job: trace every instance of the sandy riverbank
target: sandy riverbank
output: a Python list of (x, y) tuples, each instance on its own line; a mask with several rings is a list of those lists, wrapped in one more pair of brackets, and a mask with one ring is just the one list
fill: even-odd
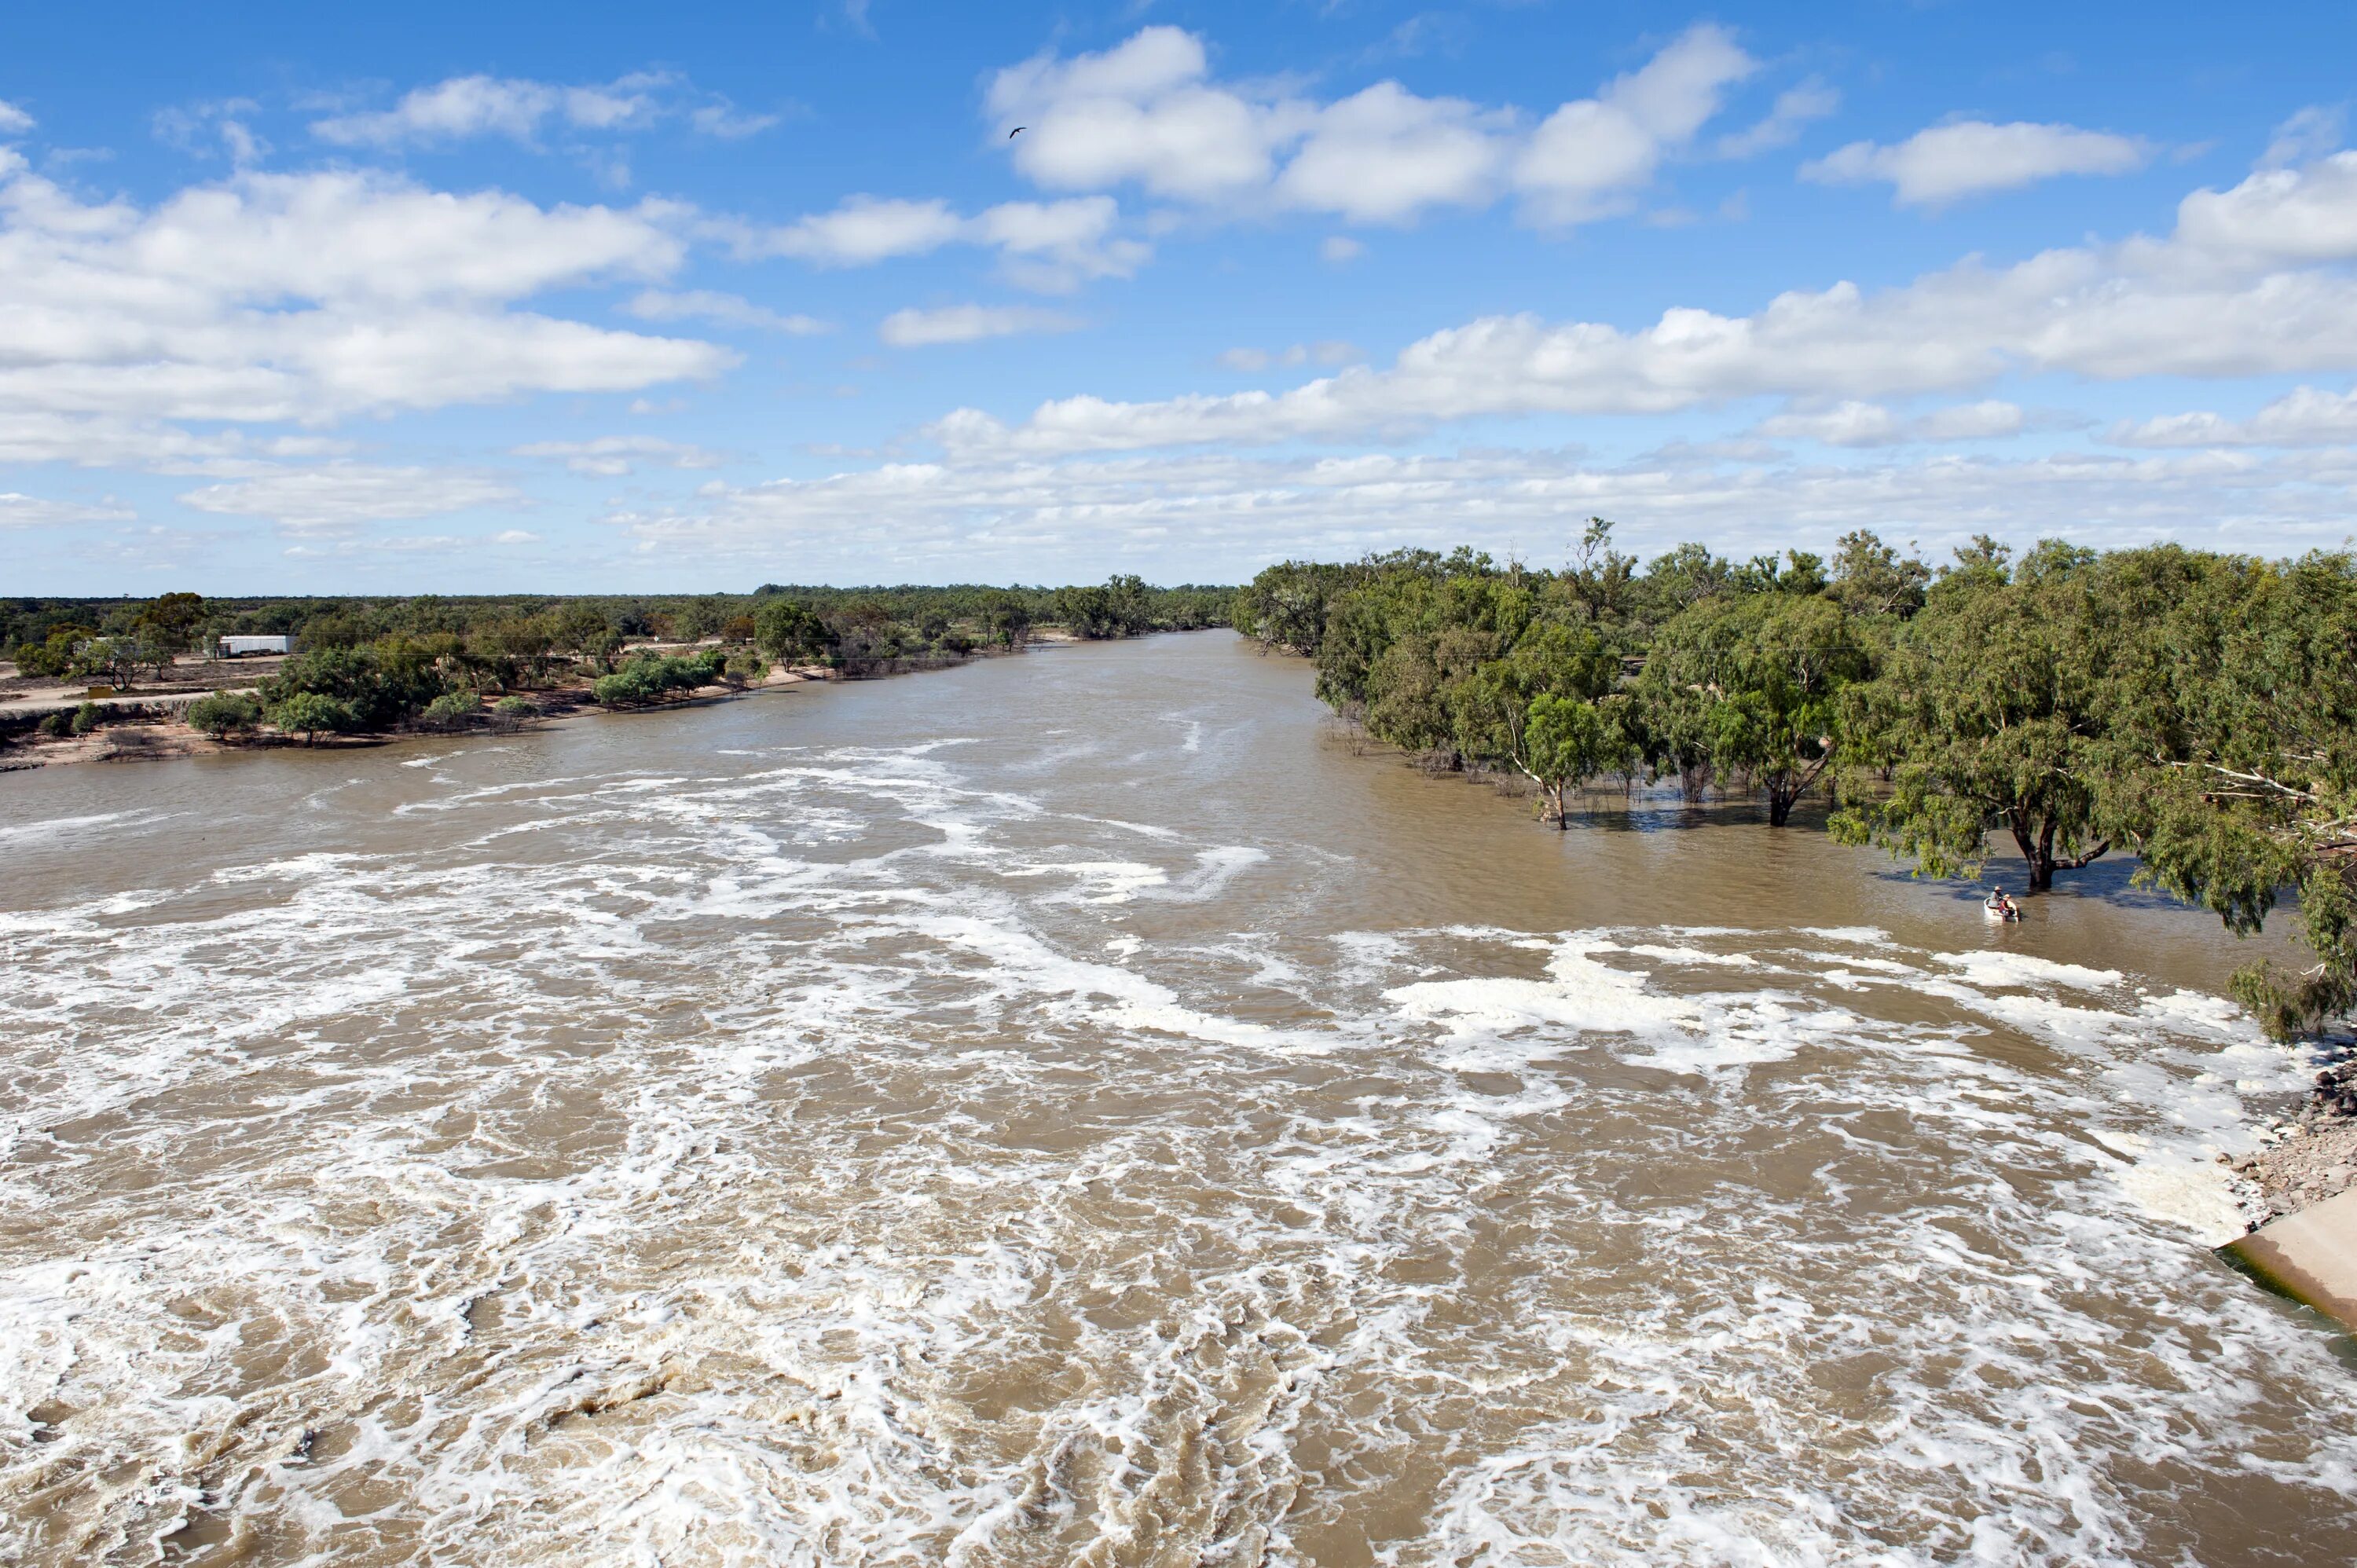
[[(52, 737), (29, 733), (0, 744), (0, 772), (87, 763), (167, 760), (221, 752), (310, 746), (315, 749), (365, 748), (412, 739), (444, 737), (465, 730), (416, 728), (344, 736), (323, 736), (311, 744), (296, 737), (264, 734), (232, 741), (216, 740), (176, 717), (142, 717), (119, 723), (109, 722), (83, 735)], [(472, 729), (494, 729), (506, 734), (545, 728), (580, 715), (608, 713), (591, 698), (588, 680), (516, 693), (534, 703), (540, 712), (525, 717), (495, 716), (487, 709)], [(717, 701), (837, 676), (822, 667), (775, 670), (758, 685), (737, 687), (722, 684), (702, 687), (657, 706), (673, 706)], [(100, 705), (135, 708), (168, 703), (185, 703), (199, 694), (184, 691), (128, 694)]]

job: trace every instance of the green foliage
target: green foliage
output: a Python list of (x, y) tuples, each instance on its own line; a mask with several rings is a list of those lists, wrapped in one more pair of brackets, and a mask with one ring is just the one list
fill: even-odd
[(253, 695), (242, 693), (216, 692), (195, 701), (188, 708), (186, 717), (189, 725), (217, 739), (253, 730), (263, 721), (262, 703)]
[(1116, 575), (1100, 587), (1070, 587), (1058, 590), (1051, 602), (1050, 615), (1076, 636), (1090, 639), (1133, 636), (1153, 628), (1155, 618), (1146, 585), (1136, 575)]
[(1287, 562), (1264, 569), (1237, 596), (1232, 616), (1236, 629), (1259, 640), (1264, 650), (1277, 648), (1316, 658), (1323, 637), (1330, 604), (1357, 582), (1362, 569), (1351, 566), (1304, 562)]
[(740, 652), (728, 655), (720, 671), (722, 680), (733, 687), (741, 688), (760, 684), (769, 675), (770, 667), (767, 660), (750, 652)]
[(1732, 774), (1750, 779), (1766, 796), (1771, 825), (1783, 826), (1794, 804), (1830, 762), (1834, 750), (1836, 700), (1843, 689), (1871, 672), (1842, 607), (1821, 595), (1772, 591), (1700, 601), (1664, 626), (1649, 652), (1639, 689), (1657, 767), (1691, 768), (1698, 757), (1722, 777)]
[(611, 707), (640, 706), (664, 700), (674, 692), (690, 692), (719, 681), (726, 660), (719, 649), (673, 656), (639, 654), (624, 661), (614, 672), (593, 682), (592, 698), (601, 704)]
[(482, 707), (480, 696), (472, 690), (447, 692), (427, 704), (421, 714), (422, 721), (431, 726), (440, 728), (457, 728), (471, 723), (481, 715)]
[(302, 734), (307, 746), (315, 743), (319, 734), (344, 734), (363, 727), (356, 710), (344, 700), (314, 691), (297, 690), (272, 703), (266, 710), (270, 724), (285, 734)]
[(493, 705), (493, 712), (502, 719), (518, 720), (537, 715), (541, 711), (538, 704), (528, 698), (511, 694), (499, 699)]
[(52, 738), (64, 738), (72, 733), (72, 715), (65, 713), (51, 713), (41, 719), (38, 726), (39, 733)]
[(808, 665), (826, 660), (834, 639), (823, 620), (798, 599), (780, 597), (764, 602), (752, 615), (754, 642), (761, 650), (781, 663)]
[(2114, 744), (2099, 785), (2106, 825), (2143, 855), (2138, 879), (2214, 910), (2234, 930), (2257, 930), (2283, 888), (2297, 889), (2301, 934), (2317, 962), (2292, 975), (2262, 966), (2237, 975), (2236, 994), (2272, 1031), (2292, 1034), (2357, 1009), (2357, 563), (2342, 553), (2278, 564), (2161, 548), (2078, 564), (2072, 575), (2108, 613), (2098, 633), (2104, 657), (2107, 731)]
[(170, 661), (170, 653), (160, 646), (129, 635), (94, 637), (75, 645), (67, 671), (70, 676), (121, 688), (133, 687), (143, 669), (159, 673)]
[(1568, 827), (1568, 794), (1598, 777), (1630, 770), (1638, 761), (1638, 748), (1627, 726), (1627, 699), (1592, 700), (1544, 692), (1531, 702), (1526, 725), (1527, 772), (1537, 781), (1552, 803), (1552, 816), (1559, 829)]
[(296, 694), (334, 699), (350, 717), (350, 728), (385, 730), (413, 719), (449, 688), (439, 663), (454, 648), (450, 634), (442, 634), (442, 647), (406, 637), (389, 637), (366, 646), (317, 649), (293, 655), (261, 689), (262, 701), (274, 713)]
[(88, 626), (70, 622), (48, 627), (38, 640), (29, 638), (16, 644), (13, 658), (22, 674), (50, 679), (62, 679), (69, 674), (77, 647), (97, 634)]
[(104, 710), (96, 703), (86, 701), (79, 705), (71, 714), (69, 726), (71, 734), (79, 736), (91, 732), (102, 725), (105, 717)]
[(1851, 616), (1908, 618), (1922, 607), (1931, 574), (1924, 563), (1912, 557), (1904, 558), (1870, 531), (1856, 531), (1841, 536), (1832, 565), (1831, 592)]
[(1965, 553), (1889, 650), (1878, 679), (1853, 693), (1845, 714), (1850, 757), (1891, 775), (1888, 795), (1856, 790), (1832, 828), (1843, 842), (1881, 843), (1932, 875), (1977, 875), (1986, 859), (1988, 832), (2004, 829), (2025, 856), (2032, 892), (2050, 886), (2055, 871), (2083, 865), (2107, 851), (2098, 796), (2106, 773), (2119, 759), (2106, 716), (2108, 662), (2117, 642), (2098, 596), (2056, 556), (2040, 572), (2009, 573), (2002, 548), (1983, 538)]
[(187, 651), (193, 644), (207, 607), (202, 596), (187, 591), (165, 594), (144, 608), (134, 620), (134, 629), (142, 639), (170, 653)]

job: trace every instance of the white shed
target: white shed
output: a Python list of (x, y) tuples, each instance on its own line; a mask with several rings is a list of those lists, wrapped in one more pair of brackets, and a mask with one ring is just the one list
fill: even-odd
[(283, 655), (292, 652), (292, 638), (285, 635), (269, 636), (250, 635), (246, 636), (223, 636), (219, 639), (219, 653), (221, 658), (231, 659), (252, 655)]

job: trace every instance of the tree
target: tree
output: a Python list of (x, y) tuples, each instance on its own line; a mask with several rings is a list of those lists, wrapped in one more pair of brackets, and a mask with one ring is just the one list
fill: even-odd
[(186, 711), (187, 723), (198, 730), (217, 739), (251, 731), (262, 721), (263, 712), (259, 700), (247, 693), (216, 692), (194, 701)]
[(1738, 773), (1754, 780), (1766, 795), (1770, 826), (1785, 826), (1794, 803), (1813, 786), (1833, 757), (1836, 698), (1844, 688), (1871, 672), (1841, 607), (1820, 596), (1761, 593), (1701, 602), (1662, 628), (1640, 682), (1647, 735), (1654, 740), (1656, 765), (1690, 766), (1693, 759), (1674, 744), (1673, 736), (1693, 739), (1718, 774)]
[(147, 606), (134, 621), (134, 629), (143, 638), (166, 652), (167, 664), (170, 655), (189, 650), (198, 628), (207, 612), (202, 596), (190, 592), (166, 593)]
[(54, 679), (64, 678), (70, 673), (77, 647), (97, 635), (90, 627), (70, 623), (49, 628), (39, 642), (21, 641), (13, 653), (21, 674)]
[(2162, 548), (2124, 553), (2104, 563), (2110, 660), (2106, 724), (2113, 748), (2098, 787), (2108, 824), (2142, 855), (2137, 878), (2213, 910), (2238, 935), (2258, 931), (2283, 887), (2296, 888), (2301, 936), (2317, 962), (2295, 974), (2261, 963), (2234, 976), (2234, 993), (2273, 1035), (2287, 1037), (2357, 1009), (2357, 564), (2349, 555), (2314, 555), (2287, 566)]
[(1353, 568), (1334, 564), (1289, 561), (1263, 569), (1237, 596), (1233, 616), (1238, 629), (1258, 640), (1264, 652), (1274, 647), (1315, 658), (1323, 635), (1329, 603), (1351, 585), (1356, 575)]
[(834, 636), (818, 616), (797, 599), (774, 597), (764, 601), (754, 614), (754, 641), (761, 650), (783, 664), (808, 664), (825, 660), (834, 643)]
[(102, 682), (119, 689), (134, 686), (141, 669), (155, 669), (157, 672), (171, 660), (168, 651), (135, 637), (126, 635), (92, 638), (76, 646), (68, 671), (76, 678)]
[(1629, 596), (1637, 564), (1636, 557), (1613, 551), (1609, 542), (1614, 524), (1601, 517), (1589, 517), (1564, 578), (1590, 621), (1607, 621), (1620, 613)]
[(608, 617), (590, 604), (573, 602), (557, 614), (552, 631), (554, 645), (584, 657), (602, 660), (610, 657), (620, 642)]
[(2005, 570), (2006, 551), (1983, 537), (1938, 585), (1891, 650), (1880, 677), (1850, 693), (1846, 714), (1851, 758), (1891, 771), (1890, 793), (1880, 800), (1854, 791), (1830, 826), (1842, 842), (1880, 843), (1932, 875), (1978, 875), (1991, 831), (2007, 831), (2024, 857), (2031, 892), (2049, 889), (2057, 872), (2083, 866), (2106, 853), (2111, 842), (2100, 829), (2098, 788), (2115, 757), (2104, 731), (2103, 639), (2088, 614), (2088, 585), (2067, 573), (2016, 583)]
[(434, 699), (423, 711), (421, 717), (426, 725), (438, 728), (454, 728), (465, 726), (479, 716), (482, 705), (480, 696), (472, 689), (447, 693)]
[(1560, 830), (1568, 829), (1567, 796), (1595, 778), (1624, 770), (1634, 764), (1636, 749), (1624, 725), (1625, 698), (1596, 702), (1572, 696), (1544, 693), (1530, 703), (1525, 731), (1528, 775), (1540, 785), (1551, 805), (1551, 816)]
[(1910, 557), (1903, 559), (1872, 532), (1860, 530), (1841, 535), (1832, 566), (1831, 593), (1852, 617), (1908, 617), (1921, 609), (1931, 570), (1921, 561)]
[(295, 694), (307, 693), (330, 698), (340, 703), (356, 728), (389, 729), (409, 720), (445, 692), (447, 685), (436, 662), (455, 640), (441, 633), (432, 640), (391, 636), (365, 647), (314, 650), (293, 655), (260, 690), (263, 702), (273, 712)]
[(1027, 639), (1031, 623), (1030, 612), (1022, 600), (1012, 594), (1000, 594), (992, 600), (986, 612), (986, 623), (992, 639), (1003, 646), (1015, 647)]
[(360, 728), (360, 720), (350, 704), (339, 699), (313, 692), (302, 691), (291, 693), (268, 709), (269, 723), (285, 734), (303, 734), (306, 746), (313, 745), (319, 734), (345, 734)]

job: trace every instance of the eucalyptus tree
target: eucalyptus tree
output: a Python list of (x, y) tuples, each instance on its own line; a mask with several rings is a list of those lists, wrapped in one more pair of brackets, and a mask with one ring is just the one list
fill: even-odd
[(2105, 811), (2143, 859), (2139, 878), (2215, 911), (2237, 934), (2257, 931), (2285, 889), (2296, 890), (2300, 933), (2316, 963), (2292, 974), (2261, 963), (2235, 975), (2235, 995), (2274, 1033), (2286, 1036), (2357, 1010), (2357, 562), (2346, 553), (2316, 555), (2285, 565), (2161, 548), (2112, 557), (2105, 601), (2118, 628), (2114, 641), (2128, 652), (2113, 671), (2115, 764), (2105, 782)]
[(1867, 658), (1841, 607), (1816, 594), (1777, 591), (1703, 599), (1661, 628), (1637, 687), (1656, 766), (1694, 767), (1697, 753), (1720, 775), (1737, 774), (1752, 779), (1765, 796), (1770, 826), (1785, 826), (1795, 802), (1817, 781), (1834, 757), (1837, 701), (1845, 689), (1870, 674)]
[(1832, 562), (1830, 592), (1853, 617), (1910, 617), (1922, 607), (1931, 575), (1928, 565), (1912, 556), (1904, 558), (1872, 532), (1861, 530), (1841, 535)]
[(1595, 779), (1629, 770), (1637, 761), (1638, 747), (1627, 724), (1630, 703), (1625, 697), (1598, 700), (1544, 693), (1530, 703), (1524, 733), (1524, 771), (1538, 783), (1552, 808), (1547, 813), (1561, 831), (1568, 828), (1568, 795)]
[(1849, 757), (1889, 772), (1889, 792), (1878, 798), (1854, 789), (1829, 826), (1842, 842), (1881, 844), (1931, 875), (1976, 875), (1987, 860), (1990, 833), (2005, 832), (2024, 857), (2030, 891), (2050, 889), (2057, 872), (2083, 867), (2109, 851), (2101, 789), (2118, 760), (2108, 732), (2106, 711), (2116, 699), (2104, 682), (2105, 646), (2093, 613), (2097, 574), (2066, 547), (2041, 547), (2018, 574), (2007, 567), (2008, 552), (1984, 537), (1966, 549), (1889, 650), (1879, 676), (1847, 693), (1844, 715)]

